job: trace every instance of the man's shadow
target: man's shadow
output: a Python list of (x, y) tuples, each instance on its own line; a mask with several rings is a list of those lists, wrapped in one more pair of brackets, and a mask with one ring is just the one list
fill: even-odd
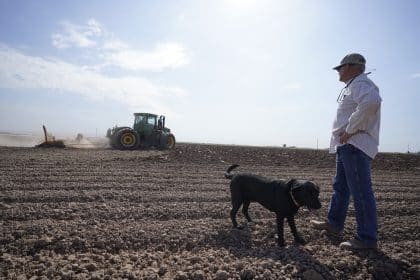
[(379, 249), (373, 249), (369, 250), (352, 250), (352, 252), (360, 258), (366, 261), (366, 266), (370, 267), (369, 271), (375, 279), (420, 279), (420, 272), (414, 268), (411, 268), (410, 265), (403, 261), (392, 258), (385, 253)]
[[(370, 274), (376, 279), (420, 279), (420, 272), (414, 268), (410, 267), (409, 263), (396, 259), (392, 258), (378, 248), (379, 249), (367, 249), (363, 250), (353, 249), (347, 249), (360, 258), (363, 262), (365, 267), (367, 267)], [(337, 247), (337, 250), (344, 250), (338, 247), (342, 240), (335, 236), (327, 235), (323, 236), (333, 245)]]

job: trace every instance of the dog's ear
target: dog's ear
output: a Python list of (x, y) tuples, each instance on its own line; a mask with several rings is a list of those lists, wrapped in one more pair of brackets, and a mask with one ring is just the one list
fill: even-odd
[(318, 184), (314, 182), (312, 182), (314, 185), (314, 187), (318, 194), (320, 193), (320, 188)]
[(304, 184), (303, 185), (302, 181), (296, 179), (292, 179), (287, 183), (287, 187), (288, 186), (290, 190), (294, 190), (299, 188), (303, 186)]

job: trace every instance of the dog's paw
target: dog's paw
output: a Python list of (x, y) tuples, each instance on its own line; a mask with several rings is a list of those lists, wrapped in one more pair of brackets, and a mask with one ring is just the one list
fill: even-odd
[(285, 247), (285, 243), (279, 243), (277, 244), (279, 248), (284, 248)]
[(245, 228), (245, 226), (243, 225), (236, 225), (238, 226), (234, 226), (233, 229), (240, 230), (246, 229)]
[(297, 237), (299, 238), (295, 238), (295, 243), (302, 245), (305, 245), (307, 242), (301, 237)]
[(277, 243), (278, 247), (282, 247), (280, 248), (285, 247), (285, 243), (284, 240), (277, 240)]

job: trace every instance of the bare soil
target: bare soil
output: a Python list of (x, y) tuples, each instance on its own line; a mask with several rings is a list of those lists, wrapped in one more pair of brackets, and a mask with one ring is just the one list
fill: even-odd
[[(420, 221), (420, 156), (404, 154), (379, 154), (373, 164), (373, 181), (378, 209), (380, 249), (376, 251), (356, 252), (339, 249), (339, 240), (332, 240), (312, 229), (309, 220), (315, 218), (305, 209), (300, 209), (296, 221), (298, 229), (309, 243), (303, 246), (294, 245), (289, 228), (285, 226), (286, 248), (276, 248), (275, 216), (257, 204), (251, 204), (250, 213), (256, 222), (250, 223), (242, 230), (233, 229), (229, 218), (230, 202), (229, 181), (222, 176), (231, 163), (241, 164), (239, 170), (258, 174), (271, 178), (297, 178), (315, 180), (321, 187), (322, 208), (318, 214), (320, 219), (325, 219), (332, 190), (331, 184), (335, 169), (335, 158), (326, 151), (274, 148), (189, 144), (184, 143), (169, 151), (118, 151), (107, 149), (47, 149), (0, 147), (0, 279), (243, 279), (420, 279)], [(354, 210), (350, 206), (345, 231), (345, 238), (351, 238), (355, 230)], [(245, 224), (243, 216), (239, 212), (238, 221)]]

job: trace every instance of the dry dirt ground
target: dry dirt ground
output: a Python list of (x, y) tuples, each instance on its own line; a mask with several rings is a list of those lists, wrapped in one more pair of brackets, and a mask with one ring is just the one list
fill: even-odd
[[(318, 214), (321, 219), (326, 217), (334, 168), (334, 157), (325, 151), (273, 148), (188, 144), (179, 144), (173, 151), (118, 151), (107, 149), (47, 149), (0, 147), (0, 279), (328, 279), (419, 279), (420, 250), (420, 156), (404, 154), (379, 154), (373, 165), (373, 181), (378, 207), (380, 249), (376, 251), (356, 252), (339, 249), (337, 240), (331, 240), (311, 228), (309, 221), (314, 218), (306, 209), (300, 209), (296, 221), (298, 228), (308, 242), (304, 247), (295, 245), (288, 226), (285, 227), (286, 248), (276, 248), (275, 216), (257, 204), (251, 204), (250, 212), (255, 221), (241, 230), (232, 229), (229, 217), (230, 203), (229, 181), (222, 176), (231, 163), (241, 164), (239, 170), (258, 174), (271, 178), (293, 178), (312, 179), (321, 186), (321, 199), (323, 206)], [(345, 238), (351, 238), (355, 228), (354, 210), (350, 207), (345, 230)], [(240, 212), (238, 218), (240, 223), (246, 223)]]

